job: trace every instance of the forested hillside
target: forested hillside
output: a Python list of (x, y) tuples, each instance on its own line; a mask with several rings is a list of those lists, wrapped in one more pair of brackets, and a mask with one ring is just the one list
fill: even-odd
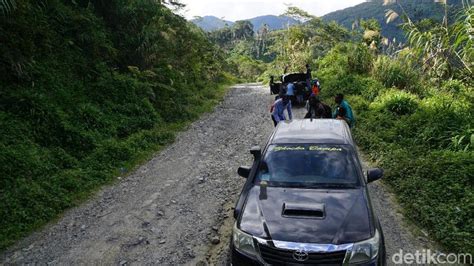
[(214, 16), (202, 16), (204, 17), (200, 17), (192, 19), (191, 22), (193, 23), (205, 31), (212, 31), (217, 30), (223, 28), (227, 26), (231, 27), (234, 23), (234, 22), (218, 18)]
[[(267, 27), (271, 30), (276, 30), (291, 26), (300, 22), (293, 18), (285, 16), (265, 15), (267, 16), (261, 16), (250, 18), (245, 20), (252, 23), (254, 31), (257, 31), (263, 27)], [(203, 16), (205, 17), (200, 17), (190, 20), (195, 24), (205, 31), (211, 31), (220, 30), (226, 27), (232, 27), (235, 22), (233, 22), (218, 18), (214, 16)]]
[[(387, 13), (384, 21), (406, 16), (405, 21), (402, 25), (407, 43), (404, 47), (387, 39), (383, 32), (383, 28), (375, 18), (362, 20), (351, 30), (333, 22), (326, 22), (296, 8), (290, 8), (287, 13), (307, 21), (305, 24), (278, 31), (258, 32), (252, 36), (238, 39), (221, 32), (210, 33), (211, 39), (226, 50), (230, 62), (238, 62), (236, 73), (250, 80), (255, 78), (268, 83), (269, 75), (280, 76), (286, 67), (288, 72), (303, 71), (306, 63), (313, 67), (313, 77), (319, 78), (322, 87), (321, 100), (333, 105), (336, 93), (344, 93), (355, 111), (356, 123), (353, 132), (358, 144), (375, 164), (385, 169), (385, 182), (390, 185), (404, 209), (405, 215), (450, 251), (473, 253), (474, 203), (474, 141), (473, 112), (474, 98), (473, 81), (474, 49), (473, 42), (474, 8), (465, 0), (463, 10), (452, 17), (452, 7), (446, 6), (446, 13), (449, 17), (427, 23), (416, 23), (414, 18), (400, 10), (406, 6), (403, 0), (401, 5)], [(441, 11), (445, 8), (442, 3), (438, 3)], [(389, 10), (393, 5), (383, 8)]]
[[(375, 18), (381, 26), (383, 35), (391, 40), (395, 39), (401, 41), (406, 41), (404, 31), (398, 26), (403, 22), (403, 11), (415, 22), (420, 22), (423, 24), (435, 22), (440, 22), (443, 18), (445, 12), (444, 7), (441, 3), (429, 0), (399, 0), (400, 5), (391, 0), (384, 6), (384, 0), (374, 0), (365, 2), (359, 5), (330, 13), (322, 17), (324, 21), (335, 21), (350, 30), (360, 19), (368, 19)], [(449, 17), (450, 23), (456, 16), (456, 14), (462, 6), (462, 0), (447, 0), (449, 8)], [(385, 16), (387, 9), (393, 9), (401, 15), (391, 23), (387, 23), (387, 19)]]
[(135, 1), (116, 0), (112, 1), (66, 0), (41, 1), (31, 0), (0, 0), (0, 151), (0, 250), (17, 239), (55, 217), (63, 210), (74, 205), (99, 186), (110, 181), (112, 177), (125, 174), (139, 162), (173, 139), (177, 130), (203, 112), (211, 109), (223, 93), (222, 84), (228, 81), (224, 72), (227, 67), (222, 55), (208, 40), (202, 31), (174, 13), (160, 1), (151, 0)]

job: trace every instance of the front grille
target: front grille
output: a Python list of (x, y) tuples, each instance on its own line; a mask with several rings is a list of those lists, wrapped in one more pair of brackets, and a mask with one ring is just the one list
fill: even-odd
[(340, 265), (342, 264), (346, 254), (346, 250), (331, 252), (308, 252), (308, 259), (302, 262), (295, 260), (293, 256), (294, 251), (292, 250), (281, 249), (260, 244), (258, 244), (261, 256), (266, 263), (274, 265), (292, 265), (296, 264), (317, 265)]

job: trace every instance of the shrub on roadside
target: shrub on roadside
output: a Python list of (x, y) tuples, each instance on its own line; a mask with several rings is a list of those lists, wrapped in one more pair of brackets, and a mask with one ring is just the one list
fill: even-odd
[(374, 99), (374, 102), (370, 106), (374, 109), (378, 111), (387, 111), (397, 115), (406, 115), (411, 114), (415, 112), (418, 106), (418, 100), (416, 96), (410, 93), (402, 91), (396, 89), (392, 89), (385, 92)]
[(415, 220), (441, 243), (450, 250), (461, 252), (467, 252), (474, 253), (473, 233), (474, 221), (474, 195), (472, 190), (473, 182), (471, 177), (474, 170), (473, 160), (474, 152), (432, 151), (421, 151), (415, 157), (411, 148), (403, 147), (393, 151), (381, 162), (381, 166), (386, 170), (385, 180), (390, 183), (397, 193), (399, 199), (405, 208), (406, 214), (411, 218)]
[(352, 73), (362, 74), (366, 74), (370, 72), (372, 68), (373, 60), (373, 54), (365, 44), (361, 43), (355, 45), (350, 50), (348, 54), (348, 61), (349, 71)]
[(414, 91), (418, 90), (419, 78), (420, 76), (415, 69), (410, 66), (407, 62), (401, 59), (397, 58), (392, 58), (385, 56), (380, 56), (375, 60), (372, 72), (372, 76), (381, 82), (384, 86), (389, 87), (394, 87), (407, 90)]

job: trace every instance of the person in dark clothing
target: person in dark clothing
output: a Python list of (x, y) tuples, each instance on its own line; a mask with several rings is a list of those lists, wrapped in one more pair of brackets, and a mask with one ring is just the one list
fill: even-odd
[(275, 94), (279, 94), (281, 90), (281, 83), (275, 83), (274, 80), (274, 76), (272, 76), (274, 75), (270, 76), (270, 93), (271, 95)]
[(305, 65), (306, 69), (306, 83), (308, 91), (312, 90), (311, 89), (311, 84), (312, 76), (311, 69), (309, 65), (310, 64), (307, 64)]
[(311, 118), (315, 119), (326, 118), (332, 118), (330, 106), (327, 105), (320, 101), (318, 97), (314, 95), (311, 95), (306, 104), (307, 113), (304, 118)]

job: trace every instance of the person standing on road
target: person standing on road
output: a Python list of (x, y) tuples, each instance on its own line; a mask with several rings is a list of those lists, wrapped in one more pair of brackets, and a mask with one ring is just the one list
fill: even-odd
[(352, 110), (351, 106), (349, 104), (344, 98), (343, 94), (337, 94), (335, 98), (335, 103), (336, 101), (337, 106), (333, 114), (333, 118), (335, 118), (344, 119), (352, 129), (353, 125), (354, 127), (355, 119)]
[(307, 90), (310, 91), (311, 89), (311, 84), (312, 76), (311, 69), (309, 64), (307, 64), (305, 65), (306, 69), (306, 80)]
[(296, 88), (294, 83), (288, 83), (286, 93), (287, 97), (288, 96), (290, 101), (294, 102), (295, 100), (295, 90)]
[(284, 111), (287, 110), (289, 120), (292, 120), (292, 107), (291, 102), (289, 99), (288, 95), (283, 95), (282, 98), (276, 100), (271, 108), (272, 118), (275, 128), (279, 122), (282, 121), (286, 120), (286, 115), (285, 117)]
[(281, 83), (275, 83), (274, 80), (274, 76), (272, 76), (274, 75), (270, 76), (270, 85), (269, 83), (270, 89), (270, 93), (271, 95), (276, 94), (282, 93), (281, 92)]

